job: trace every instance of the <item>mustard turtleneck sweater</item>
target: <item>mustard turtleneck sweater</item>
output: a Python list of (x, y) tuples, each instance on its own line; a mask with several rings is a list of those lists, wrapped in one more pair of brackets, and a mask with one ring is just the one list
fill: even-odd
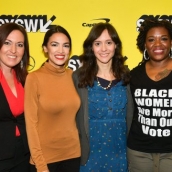
[(44, 66), (28, 75), (26, 80), (25, 87), (25, 100), (24, 107), (25, 113), (26, 127), (28, 139), (31, 155), (30, 163), (36, 165), (37, 172), (41, 172), (48, 169), (47, 164), (64, 160), (80, 157), (80, 149), (79, 138), (75, 120), (76, 114), (80, 106), (80, 100), (78, 95), (75, 89), (72, 79), (72, 70), (68, 69), (58, 69), (46, 62)]

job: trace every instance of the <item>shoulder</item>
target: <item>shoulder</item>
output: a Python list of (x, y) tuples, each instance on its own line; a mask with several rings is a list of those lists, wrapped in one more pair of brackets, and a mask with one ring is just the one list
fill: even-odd
[(26, 78), (26, 84), (29, 83), (34, 83), (38, 82), (38, 80), (42, 79), (40, 78), (45, 78), (43, 76), (45, 75), (42, 75), (43, 71), (42, 73), (42, 68), (40, 68), (36, 70), (29, 73)]
[(39, 76), (40, 70), (41, 69), (36, 69), (38, 70), (33, 71), (29, 73), (28, 72), (27, 79), (29, 78), (33, 78), (37, 77), (38, 74)]
[(77, 79), (81, 70), (80, 68), (76, 70), (75, 70), (72, 75), (72, 77), (76, 79), (76, 77)]
[(133, 75), (143, 72), (145, 68), (145, 63), (142, 63), (142, 64), (135, 67), (130, 71), (130, 74)]
[(66, 72), (70, 74), (74, 73), (73, 72), (73, 70), (69, 68), (66, 68)]

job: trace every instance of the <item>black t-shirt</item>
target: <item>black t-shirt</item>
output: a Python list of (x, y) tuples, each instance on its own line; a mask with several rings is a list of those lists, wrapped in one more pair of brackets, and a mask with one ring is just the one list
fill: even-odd
[(154, 81), (149, 78), (146, 73), (145, 67), (145, 63), (141, 64), (143, 65), (138, 66), (131, 71), (131, 82), (130, 84), (131, 88), (131, 92), (134, 99), (134, 119), (130, 131), (128, 138), (128, 147), (131, 149), (143, 152), (152, 153), (165, 153), (172, 152), (172, 72), (166, 77), (158, 81)]

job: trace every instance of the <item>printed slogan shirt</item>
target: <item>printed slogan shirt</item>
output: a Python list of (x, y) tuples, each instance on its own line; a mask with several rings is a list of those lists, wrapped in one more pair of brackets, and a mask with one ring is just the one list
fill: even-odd
[(134, 117), (128, 139), (128, 147), (131, 149), (143, 152), (152, 153), (165, 153), (172, 152), (172, 72), (166, 77), (158, 81), (154, 81), (149, 78), (146, 73), (145, 66), (145, 62), (143, 64), (135, 68), (131, 72), (131, 92), (134, 99)]

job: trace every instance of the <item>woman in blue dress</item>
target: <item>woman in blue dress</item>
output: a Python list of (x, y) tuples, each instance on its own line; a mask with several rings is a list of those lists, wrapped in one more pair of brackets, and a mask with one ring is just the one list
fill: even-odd
[(124, 64), (124, 59), (121, 53), (122, 44), (117, 32), (111, 24), (107, 23), (98, 23), (91, 30), (83, 45), (83, 53), (80, 57), (82, 63), (82, 67), (74, 72), (73, 77), (74, 82), (82, 103), (77, 115), (77, 123), (80, 136), (81, 148), (81, 163), (80, 172), (127, 172), (126, 145), (127, 130), (126, 125), (126, 113), (131, 110), (126, 107), (132, 107), (130, 104), (130, 93), (127, 85), (130, 79), (129, 72)]

